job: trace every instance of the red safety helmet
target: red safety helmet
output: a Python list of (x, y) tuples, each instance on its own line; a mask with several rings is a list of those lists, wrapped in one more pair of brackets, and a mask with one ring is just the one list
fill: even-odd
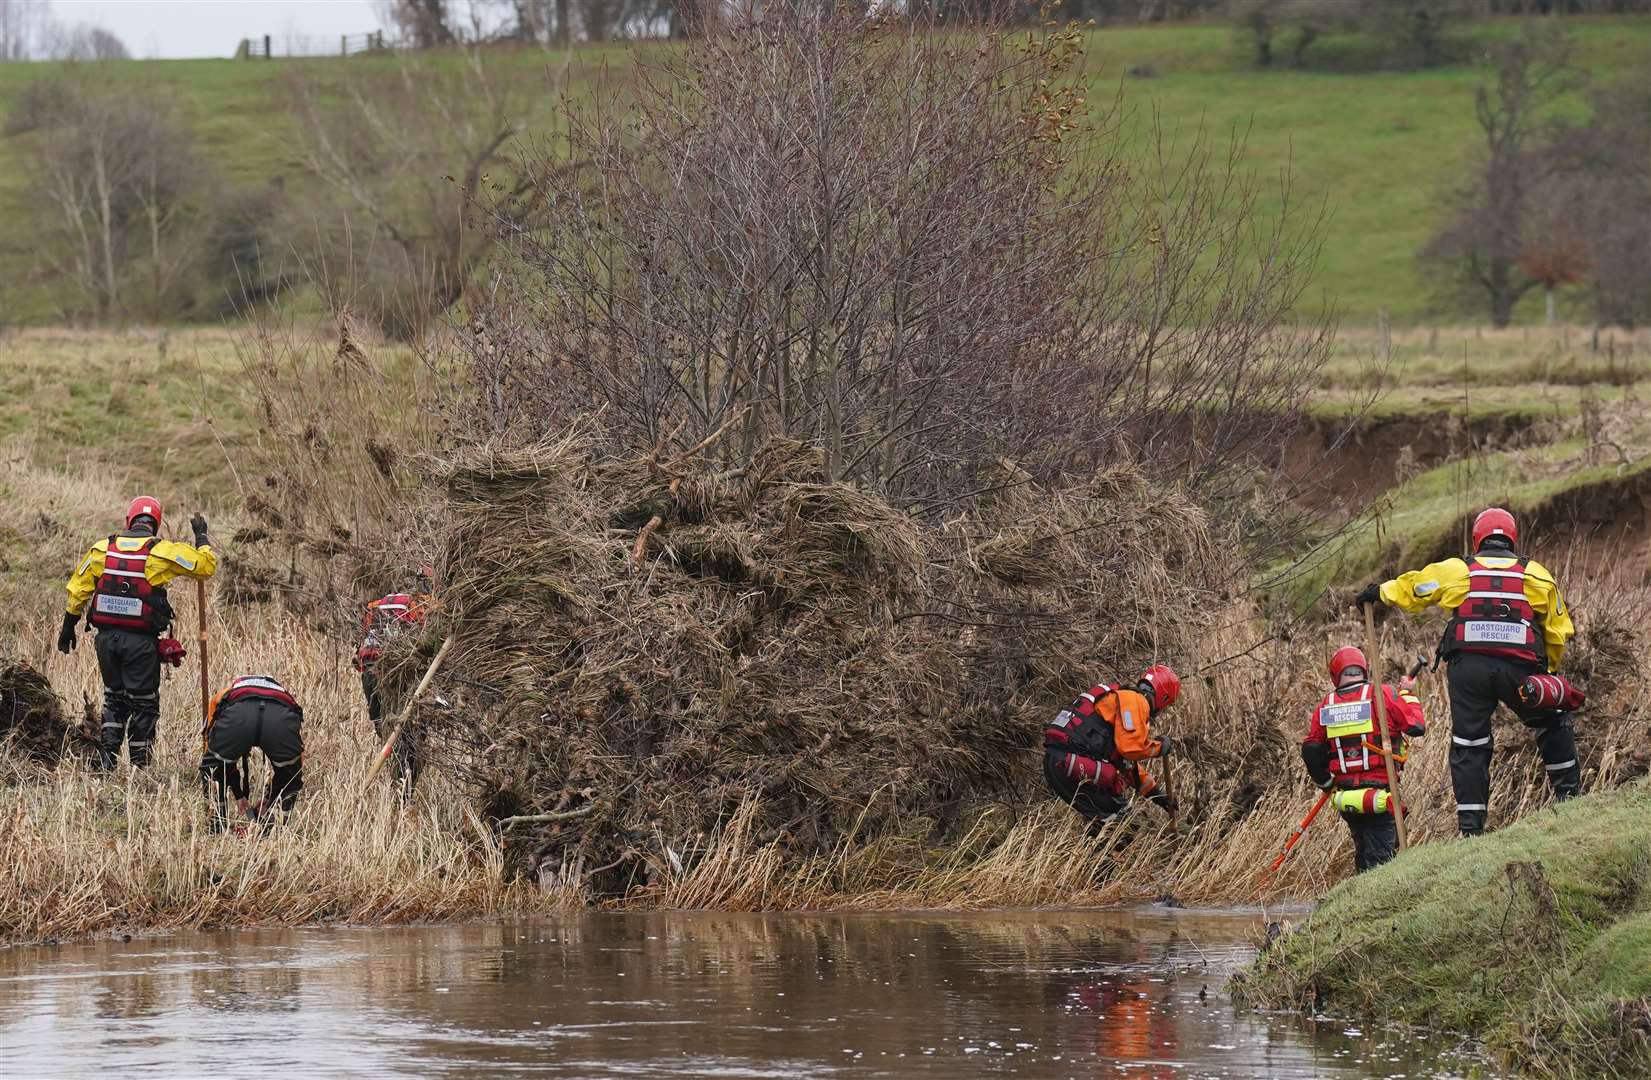
[(1159, 710), (1166, 709), (1174, 703), (1178, 697), (1180, 689), (1180, 681), (1176, 673), (1167, 665), (1156, 664), (1149, 667), (1141, 676), (1139, 681), (1148, 684), (1154, 691), (1154, 709)]
[(1488, 537), (1498, 535), (1506, 537), (1510, 546), (1516, 545), (1518, 540), (1517, 525), (1511, 513), (1504, 509), (1493, 507), (1484, 510), (1477, 515), (1472, 525), (1472, 541), (1475, 552)]
[(131, 527), (136, 518), (143, 516), (151, 517), (155, 524), (155, 531), (159, 532), (162, 519), (162, 511), (161, 504), (151, 496), (138, 496), (131, 501), (127, 510), (125, 523), (127, 528)]
[(1339, 648), (1329, 660), (1328, 671), (1333, 683), (1339, 685), (1343, 672), (1350, 667), (1359, 667), (1369, 678), (1370, 670), (1366, 655), (1358, 647), (1349, 645)]

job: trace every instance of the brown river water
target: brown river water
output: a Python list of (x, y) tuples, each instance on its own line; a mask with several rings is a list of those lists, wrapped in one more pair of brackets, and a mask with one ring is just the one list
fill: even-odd
[(431, 927), (244, 930), (0, 949), (0, 1077), (480, 1076), (629, 1077), (1476, 1077), (1493, 1075), (1482, 1062), (1445, 1043), (1344, 1021), (1261, 1015), (1234, 1006), (1223, 987), (1228, 974), (1251, 958), (1264, 921), (1258, 912), (1147, 909), (933, 914), (745, 915), (711, 913), (589, 914), (557, 919)]

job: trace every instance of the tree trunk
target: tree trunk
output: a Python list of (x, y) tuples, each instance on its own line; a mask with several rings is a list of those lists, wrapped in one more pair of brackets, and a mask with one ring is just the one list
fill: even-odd
[(1556, 322), (1555, 288), (1549, 285), (1544, 288), (1545, 296), (1545, 324), (1551, 328)]
[(1491, 321), (1494, 328), (1504, 328), (1511, 324), (1513, 308), (1519, 294), (1512, 281), (1512, 267), (1505, 259), (1494, 259), (1485, 280), (1491, 304)]
[(97, 191), (102, 265), (102, 297), (99, 306), (99, 315), (107, 315), (113, 311), (117, 294), (113, 245), (112, 194), (104, 148), (100, 142), (94, 153), (94, 173)]

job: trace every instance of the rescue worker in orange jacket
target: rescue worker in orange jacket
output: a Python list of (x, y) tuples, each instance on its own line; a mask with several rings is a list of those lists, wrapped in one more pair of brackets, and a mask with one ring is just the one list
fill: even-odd
[(1172, 668), (1156, 664), (1144, 672), (1133, 689), (1119, 684), (1095, 685), (1060, 712), (1045, 730), (1044, 776), (1053, 792), (1091, 822), (1091, 834), (1097, 832), (1101, 824), (1124, 810), (1131, 790), (1173, 814), (1176, 803), (1141, 766), (1147, 759), (1166, 757), (1171, 750), (1169, 737), (1153, 738), (1149, 726), (1152, 717), (1176, 702), (1181, 684)]
[[(1320, 789), (1330, 793), (1332, 807), (1339, 812), (1353, 836), (1356, 869), (1362, 872), (1391, 860), (1397, 852), (1397, 833), (1381, 740), (1376, 737), (1377, 712), (1369, 666), (1363, 651), (1352, 645), (1336, 650), (1328, 665), (1333, 688), (1316, 709), (1300, 751), (1310, 777)], [(1385, 701), (1386, 728), (1385, 746), (1394, 756), (1394, 772), (1402, 772), (1406, 739), (1425, 735), (1425, 716), (1414, 690), (1415, 680), (1405, 676), (1397, 689), (1383, 683), (1379, 690)]]
[[(375, 735), (381, 740), (387, 738), (389, 726), (385, 721), (377, 665), (386, 646), (396, 637), (421, 623), (430, 598), (429, 590), (434, 568), (425, 566), (420, 568), (417, 579), (402, 591), (386, 595), (367, 604), (363, 620), (363, 638), (356, 655), (356, 667), (361, 673), (363, 690)], [(417, 733), (408, 729), (398, 741), (391, 762), (397, 780), (405, 777), (409, 790), (415, 782), (422, 768), (422, 755)]]
[(178, 577), (209, 578), (217, 568), (217, 557), (210, 547), (206, 519), (197, 513), (191, 520), (194, 545), (157, 538), (163, 512), (158, 500), (141, 495), (129, 504), (124, 531), (97, 542), (77, 566), (67, 584), (68, 601), (57, 646), (65, 655), (77, 646), (77, 624), (84, 613), (87, 623), (98, 629), (95, 649), (104, 686), (99, 768), (108, 772), (118, 763), (122, 743), (127, 739), (132, 766), (148, 766), (158, 721), (162, 638), (173, 620), (165, 586)]
[[(245, 675), (236, 679), (213, 699), (203, 737), (203, 755), (199, 769), (205, 793), (213, 809), (212, 830), (219, 831), (229, 822), (226, 790), (234, 796), (240, 814), (271, 824), (277, 807), (283, 814), (292, 811), (303, 786), (302, 707), (285, 687), (269, 675)], [(273, 771), (260, 806), (248, 811), (250, 777), (242, 766), (252, 747), (260, 748)]]
[(1553, 576), (1543, 565), (1517, 552), (1518, 526), (1509, 511), (1490, 507), (1476, 516), (1472, 530), (1474, 553), (1466, 559), (1451, 558), (1367, 587), (1356, 597), (1356, 605), (1373, 605), (1377, 600), (1414, 614), (1436, 604), (1451, 611), (1438, 652), (1446, 661), (1452, 735), (1450, 766), (1459, 830), (1464, 837), (1481, 834), (1485, 828), (1494, 740), (1491, 720), (1499, 702), (1508, 706), (1525, 725), (1533, 729), (1553, 792), (1561, 801), (1579, 793), (1580, 773), (1568, 701), (1526, 704), (1520, 690), (1533, 675), (1556, 672), (1575, 628)]

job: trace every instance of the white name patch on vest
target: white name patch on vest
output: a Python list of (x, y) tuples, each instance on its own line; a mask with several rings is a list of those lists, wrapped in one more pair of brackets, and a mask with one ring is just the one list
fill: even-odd
[(1495, 621), (1476, 621), (1466, 621), (1463, 625), (1463, 641), (1467, 642), (1523, 645), (1527, 643), (1527, 627), (1521, 623), (1514, 623)]
[(1329, 737), (1334, 738), (1371, 731), (1375, 728), (1372, 722), (1373, 712), (1371, 701), (1357, 701), (1326, 705), (1320, 710), (1320, 721)]
[(143, 613), (142, 599), (101, 594), (96, 597), (96, 609), (99, 613), (129, 617), (141, 617)]

